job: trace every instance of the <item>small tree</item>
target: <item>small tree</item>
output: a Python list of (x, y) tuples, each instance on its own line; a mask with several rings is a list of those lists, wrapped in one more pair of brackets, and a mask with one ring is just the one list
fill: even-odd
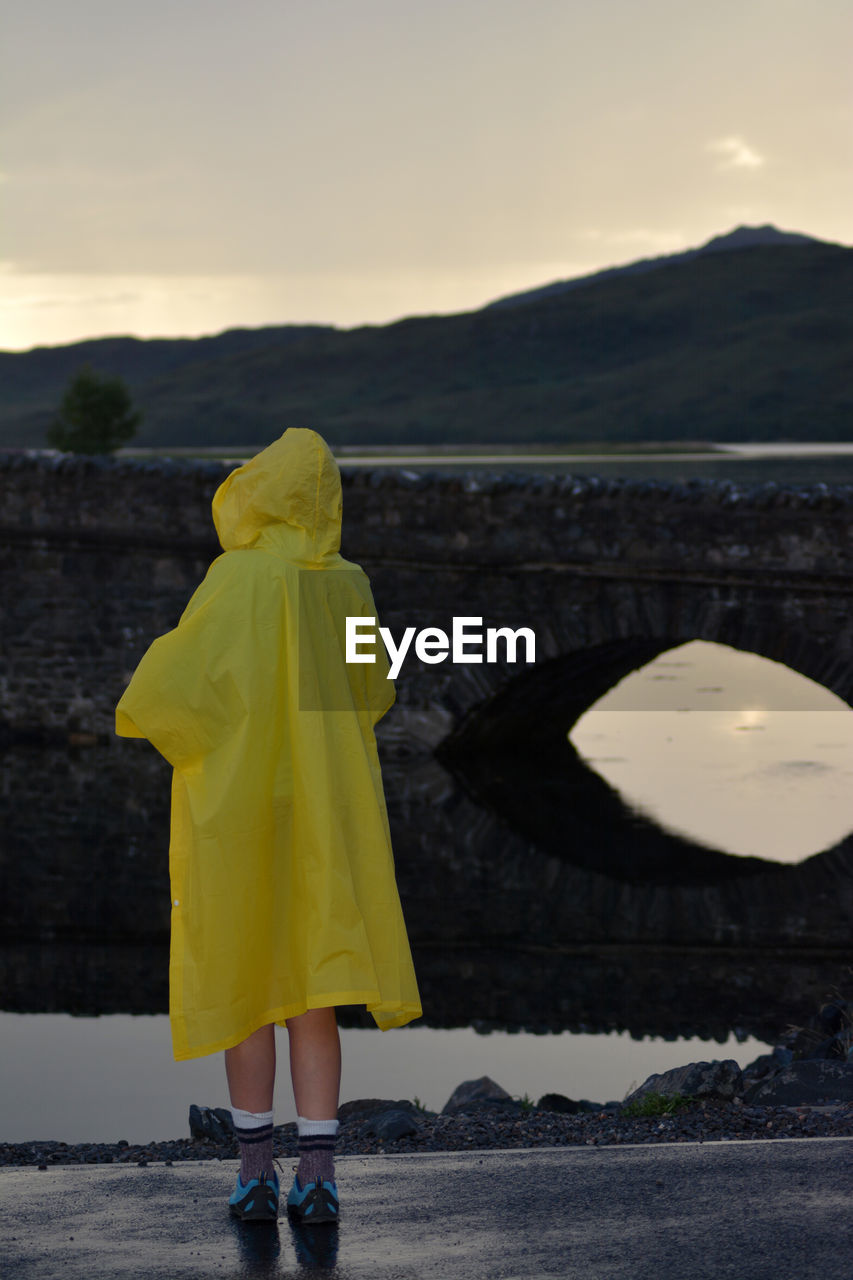
[(78, 372), (68, 385), (62, 399), (58, 416), (48, 430), (47, 439), (50, 445), (63, 451), (90, 454), (109, 453), (132, 438), (141, 420), (142, 414), (133, 409), (131, 396), (123, 379), (98, 376), (88, 364)]

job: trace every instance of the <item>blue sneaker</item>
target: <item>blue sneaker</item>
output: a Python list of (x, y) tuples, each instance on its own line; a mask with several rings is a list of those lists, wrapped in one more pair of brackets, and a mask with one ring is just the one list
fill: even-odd
[(238, 1172), (236, 1187), (229, 1199), (230, 1212), (245, 1221), (273, 1221), (277, 1219), (279, 1194), (279, 1180), (274, 1170), (270, 1178), (263, 1172), (259, 1178), (251, 1179), (246, 1186), (242, 1183)]
[(325, 1223), (333, 1223), (338, 1221), (339, 1204), (336, 1183), (327, 1181), (319, 1177), (302, 1188), (297, 1175), (288, 1195), (287, 1204), (288, 1213), (304, 1224)]

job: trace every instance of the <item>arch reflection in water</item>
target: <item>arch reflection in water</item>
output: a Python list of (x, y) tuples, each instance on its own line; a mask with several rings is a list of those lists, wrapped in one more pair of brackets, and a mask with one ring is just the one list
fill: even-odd
[(620, 681), (576, 722), (568, 737), (585, 762), (606, 780), (634, 810), (657, 821), (664, 829), (729, 853), (793, 863), (833, 846), (853, 831), (853, 711), (844, 701), (824, 687), (777, 662), (719, 644), (694, 641), (668, 651)]
[[(735, 1026), (770, 1041), (792, 1021), (804, 1021), (845, 976), (853, 916), (853, 837), (798, 865), (784, 866), (765, 857), (734, 856), (663, 830), (655, 820), (636, 814), (580, 756), (566, 730), (627, 673), (674, 649), (678, 639), (637, 640), (634, 636), (556, 659), (488, 701), (433, 753), (412, 738), (383, 743), (383, 763), (400, 888), (430, 1026), (600, 1031), (625, 1029), (636, 1035), (727, 1035)], [(0, 987), (9, 1010), (165, 1011), (168, 949), (168, 768), (160, 758), (132, 743), (112, 742), (81, 749), (17, 747), (3, 754), (0, 923)], [(674, 684), (663, 679), (645, 684), (649, 691)]]

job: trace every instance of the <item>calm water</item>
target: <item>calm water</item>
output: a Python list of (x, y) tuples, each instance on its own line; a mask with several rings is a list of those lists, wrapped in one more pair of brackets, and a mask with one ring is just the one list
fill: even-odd
[[(352, 1026), (344, 1029), (344, 1099), (361, 1096), (416, 1097), (438, 1110), (458, 1082), (487, 1073), (515, 1095), (557, 1091), (602, 1102), (621, 1097), (648, 1074), (697, 1058), (733, 1057), (745, 1066), (795, 1017), (786, 1001), (801, 993), (801, 1014), (823, 998), (829, 981), (845, 978), (832, 954), (770, 959), (756, 922), (823, 910), (807, 876), (853, 831), (853, 711), (826, 689), (758, 656), (696, 641), (667, 652), (616, 686), (574, 725), (569, 739), (588, 774), (665, 839), (697, 842), (732, 864), (749, 857), (804, 877), (773, 918), (770, 902), (783, 880), (760, 878), (741, 926), (742, 951), (732, 961), (716, 950), (679, 954), (666, 924), (648, 929), (637, 950), (619, 934), (575, 946), (570, 904), (588, 899), (592, 910), (606, 911), (594, 873), (558, 863), (548, 852), (494, 856), (495, 828), (465, 806), (452, 781), (435, 766), (392, 813), (400, 876), (428, 1017), (433, 1022), (385, 1034)], [(184, 1134), (189, 1104), (228, 1105), (220, 1056), (175, 1065), (165, 1015), (165, 955), (162, 944), (129, 948), (76, 949), (8, 950), (3, 982), (0, 1140), (147, 1140)], [(11, 888), (23, 914), (56, 912), (76, 879), (68, 869), (115, 858), (128, 844), (122, 823), (132, 822), (139, 876), (137, 909), (152, 912), (162, 889), (166, 788), (154, 762), (133, 784), (109, 772), (98, 753), (79, 753), (68, 763), (32, 750), (2, 757), (4, 854), (19, 882)], [(853, 445), (843, 457), (618, 460), (554, 463), (552, 470), (679, 480), (708, 475), (744, 482), (853, 483)], [(467, 815), (464, 848), (434, 847), (428, 883), (414, 833), (438, 810)], [(693, 920), (710, 891), (673, 888), (662, 920)], [(86, 883), (56, 925), (60, 938), (84, 919), (91, 896)], [(640, 922), (650, 920), (648, 904), (664, 901), (628, 884), (618, 891)], [(277, 1096), (277, 1119), (292, 1119), (293, 1105), (284, 1071)], [(136, 800), (129, 819), (121, 807), (128, 791), (145, 798), (143, 815)], [(570, 820), (580, 808), (580, 792), (568, 790), (565, 811)], [(104, 900), (93, 919), (111, 920), (117, 907)], [(523, 468), (504, 454), (486, 467)], [(522, 927), (498, 918), (509, 902)], [(411, 775), (386, 773), (391, 791)], [(28, 793), (51, 797), (41, 814)], [(409, 453), (404, 465), (418, 470), (421, 461)]]
[[(853, 443), (767, 444), (735, 443), (715, 446), (721, 453), (570, 454), (567, 449), (479, 448), (469, 450), (413, 446), (394, 448), (372, 447), (359, 450), (352, 445), (335, 451), (341, 468), (403, 467), (415, 471), (439, 470), (452, 474), (463, 472), (505, 472), (591, 475), (684, 482), (695, 477), (754, 484), (772, 480), (780, 484), (853, 483)], [(248, 448), (174, 449), (170, 456), (224, 456), (237, 465), (263, 446)], [(117, 450), (117, 456), (146, 456), (160, 454), (159, 450), (129, 450)]]
[(475, 452), (453, 455), (435, 450), (350, 453), (342, 450), (338, 459), (342, 468), (354, 467), (401, 466), (414, 471), (439, 470), (452, 474), (469, 471), (598, 475), (609, 478), (653, 479), (682, 483), (695, 477), (730, 481), (747, 485), (769, 481), (789, 485), (853, 483), (853, 444), (769, 445), (736, 444), (720, 446), (726, 453), (617, 455), (610, 454), (569, 456), (562, 452), (532, 454), (522, 451), (514, 453), (499, 451), (486, 455)]
[[(187, 1136), (189, 1104), (230, 1107), (221, 1054), (178, 1064), (172, 1060), (167, 1016), (79, 1018), (64, 1014), (0, 1014), (0, 1034), (4, 1048), (0, 1141), (15, 1142), (37, 1139), (73, 1142), (151, 1142)], [(439, 1111), (459, 1082), (488, 1074), (514, 1096), (537, 1099), (548, 1091), (596, 1101), (619, 1100), (649, 1075), (688, 1060), (732, 1057), (744, 1066), (767, 1047), (751, 1037), (739, 1044), (733, 1035), (725, 1042), (633, 1040), (626, 1033), (601, 1036), (566, 1033), (548, 1036), (498, 1033), (482, 1036), (467, 1028), (444, 1030), (414, 1026), (382, 1034), (379, 1030), (341, 1029), (343, 1074), (341, 1101), (367, 1097), (417, 1099), (430, 1109)], [(279, 1068), (275, 1104), (276, 1124), (296, 1120), (287, 1070), (287, 1033), (278, 1029)]]
[(569, 737), (584, 759), (636, 809), (653, 817), (660, 825), (729, 854), (760, 857), (783, 863), (796, 863), (836, 844), (853, 831), (853, 709), (824, 687), (776, 662), (716, 644), (694, 641), (666, 653), (620, 682), (580, 719)]
[[(839, 841), (853, 829), (853, 712), (826, 690), (776, 664), (720, 646), (693, 642), (665, 654), (621, 683), (576, 723), (571, 736), (581, 755), (632, 803), (665, 827), (732, 853), (795, 863)], [(186, 1134), (189, 1104), (228, 1105), (221, 1055), (177, 1065), (172, 1059), (167, 1015), (72, 1017), (68, 1013), (0, 1014), (4, 1050), (0, 1072), (0, 1136), (3, 1140), (148, 1141)], [(619, 1098), (652, 1073), (698, 1058), (734, 1057), (743, 1067), (769, 1044), (733, 1025), (710, 1042), (671, 1034), (666, 1038), (564, 1031), (543, 1035), (420, 1025), (385, 1034), (355, 1027), (343, 1028), (344, 1072), (342, 1099), (367, 1096), (418, 1098), (431, 1109), (440, 1109), (458, 1082), (488, 1074), (518, 1097), (556, 1091), (601, 1102)], [(286, 1070), (281, 1072), (275, 1111), (280, 1123), (295, 1116)], [(708, 698), (724, 705), (717, 712), (705, 709)], [(286, 1032), (278, 1041), (286, 1064)], [(166, 954), (157, 961), (165, 976)], [(530, 972), (531, 996), (538, 976)]]

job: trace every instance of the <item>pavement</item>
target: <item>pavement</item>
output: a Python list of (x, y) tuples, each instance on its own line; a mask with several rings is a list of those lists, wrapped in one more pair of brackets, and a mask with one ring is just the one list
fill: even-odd
[[(853, 1138), (817, 1138), (375, 1156), (344, 1156), (336, 1163), (342, 1218), (339, 1227), (292, 1228), (283, 1210), (277, 1224), (244, 1224), (230, 1218), (226, 1203), (236, 1176), (237, 1160), (137, 1167), (119, 1165), (0, 1169), (0, 1276), (24, 1280), (74, 1278), (301, 1277), (309, 1270), (323, 1270), (338, 1280), (505, 1280), (555, 1276), (588, 1280), (812, 1280), (851, 1280), (853, 1272)], [(289, 1185), (292, 1170), (286, 1165), (282, 1189)]]

